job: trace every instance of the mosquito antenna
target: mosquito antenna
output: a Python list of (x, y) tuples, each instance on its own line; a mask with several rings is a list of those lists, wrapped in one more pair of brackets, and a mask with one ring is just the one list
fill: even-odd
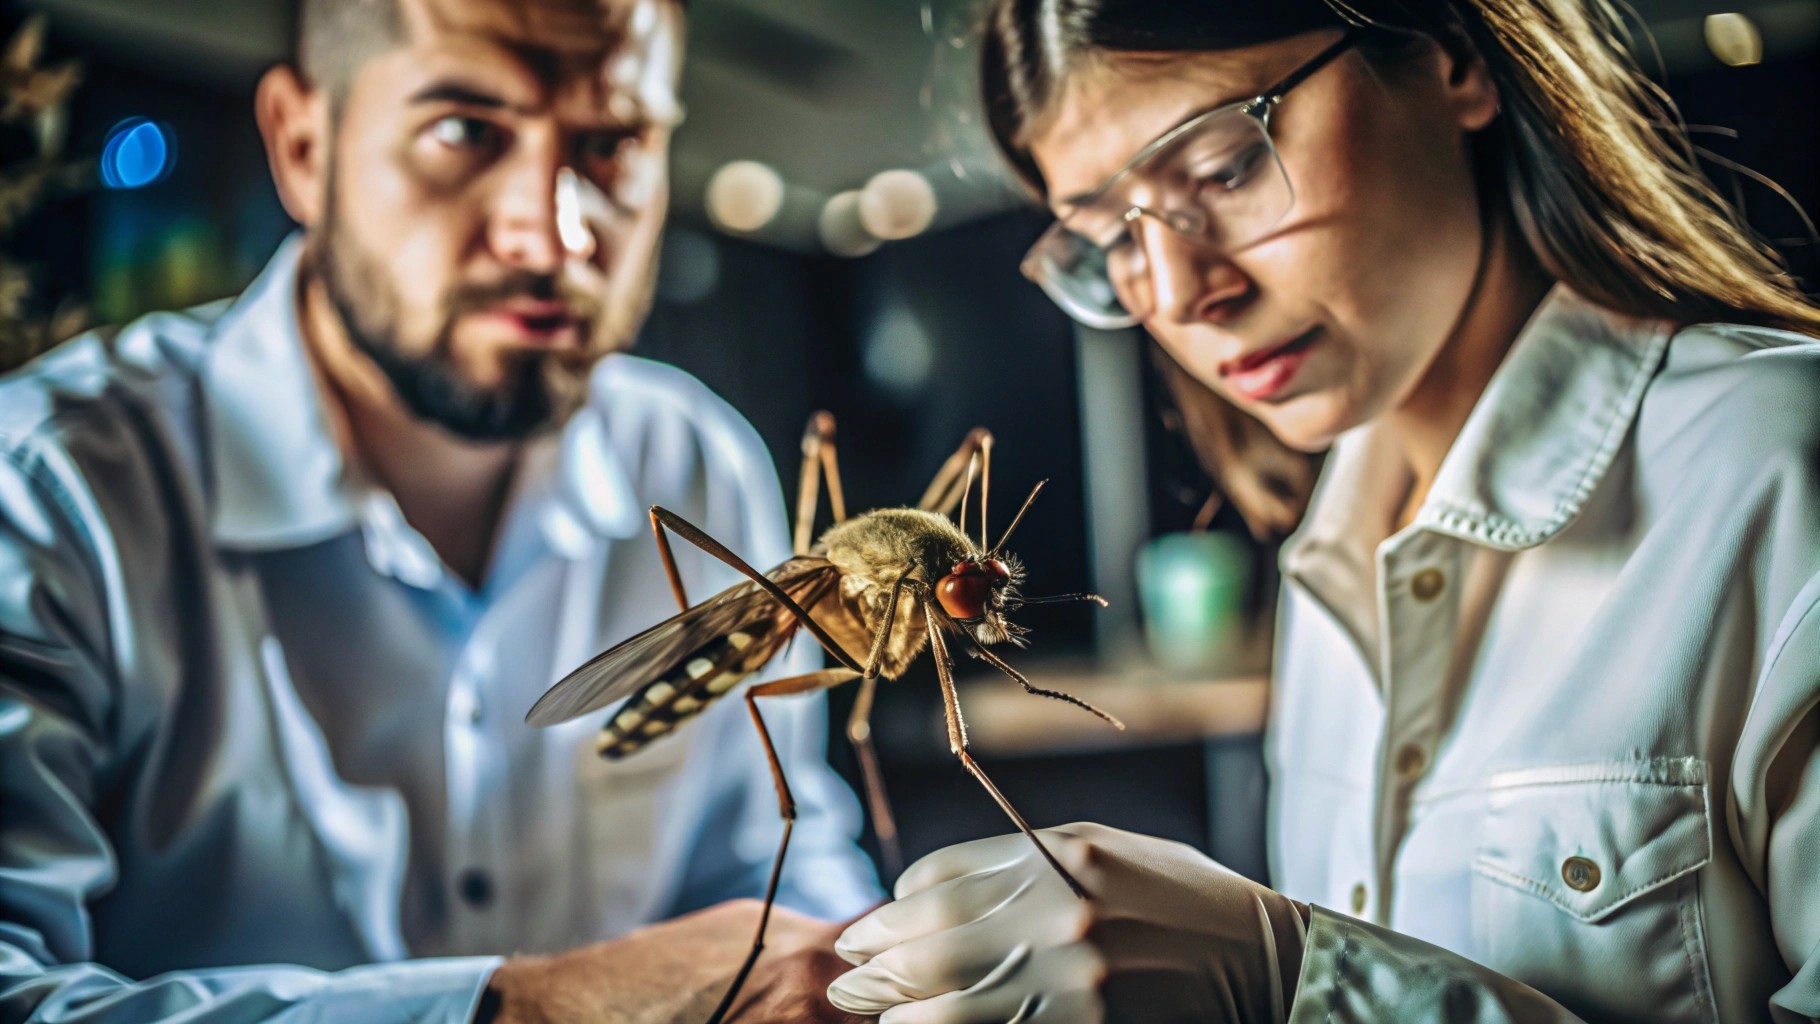
[(1007, 529), (996, 544), (988, 553), (988, 557), (995, 555), (1001, 550), (1019, 524), (1036, 497), (1049, 481), (1045, 479), (1037, 482)]
[(980, 547), (984, 548), (987, 542), (988, 505), (990, 478), (990, 462), (993, 439), (988, 435), (982, 442), (981, 452), (983, 458), (981, 478), (980, 534)]
[(1107, 600), (1098, 594), (1086, 593), (1075, 593), (1032, 598), (1020, 598), (1019, 603), (1024, 606), (1063, 603), (1081, 601), (1087, 601), (1096, 603), (1103, 608), (1108, 606)]
[(963, 534), (965, 534), (968, 501), (972, 487), (974, 477), (979, 465), (979, 454), (977, 451), (970, 457), (963, 487), (957, 525)]

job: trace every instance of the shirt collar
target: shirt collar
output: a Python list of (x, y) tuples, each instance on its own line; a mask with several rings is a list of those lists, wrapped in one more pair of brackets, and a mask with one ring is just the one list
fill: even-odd
[[(379, 546), (415, 554), (407, 563), (422, 563), (428, 549), (396, 512), (395, 502), (352, 475), (330, 431), (312, 367), (302, 341), (298, 295), (302, 237), (295, 234), (282, 244), (261, 274), (217, 324), (201, 376), (214, 478), (213, 535), (220, 546), (247, 549), (280, 549), (314, 543), (363, 524), (370, 543), (389, 536), (398, 542)], [(509, 521), (528, 511), (550, 549), (566, 557), (581, 557), (600, 539), (631, 536), (640, 524), (629, 472), (610, 437), (606, 411), (597, 407), (598, 388), (589, 402), (554, 436), (532, 443), (505, 514)]]
[[(1610, 467), (1635, 418), (1645, 390), (1660, 364), (1673, 328), (1667, 322), (1629, 318), (1598, 307), (1558, 284), (1537, 308), (1476, 403), (1406, 534), (1430, 531), (1499, 550), (1514, 551), (1539, 545), (1571, 523)], [(1320, 563), (1337, 560), (1351, 570), (1343, 575), (1369, 574), (1375, 549), (1390, 533), (1410, 480), (1400, 454), (1379, 424), (1368, 424), (1344, 435), (1336, 443), (1306, 521), (1284, 547), (1285, 569), (1304, 578)]]

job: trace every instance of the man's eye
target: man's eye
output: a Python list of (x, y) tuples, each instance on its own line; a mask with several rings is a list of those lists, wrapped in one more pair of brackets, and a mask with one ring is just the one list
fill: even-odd
[(610, 165), (633, 155), (641, 142), (641, 133), (630, 128), (587, 132), (578, 136), (575, 143), (577, 163), (593, 172), (604, 165)]
[(431, 136), (439, 142), (452, 148), (465, 149), (487, 149), (496, 146), (501, 136), (498, 128), (488, 122), (476, 118), (457, 116), (449, 116), (436, 121), (431, 128)]

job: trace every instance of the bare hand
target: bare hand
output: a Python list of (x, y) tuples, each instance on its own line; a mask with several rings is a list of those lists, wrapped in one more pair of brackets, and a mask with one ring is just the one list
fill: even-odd
[[(636, 931), (624, 937), (549, 956), (510, 958), (495, 971), (488, 988), (498, 999), (497, 1024), (704, 1024), (732, 981), (755, 935), (761, 903), (741, 899)], [(778, 907), (773, 910), (762, 955), (755, 964), (728, 1019), (739, 1024), (786, 1021), (807, 1024), (858, 1024), (866, 1020), (835, 1009), (824, 995), (829, 983), (849, 967), (832, 950), (843, 925), (824, 922)]]

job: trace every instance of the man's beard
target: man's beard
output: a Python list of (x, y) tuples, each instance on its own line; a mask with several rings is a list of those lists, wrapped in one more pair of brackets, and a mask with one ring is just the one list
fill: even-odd
[[(566, 286), (555, 276), (517, 270), (486, 284), (459, 284), (441, 301), (441, 325), (431, 345), (419, 355), (411, 354), (398, 338), (400, 299), (385, 265), (362, 247), (339, 222), (332, 184), (320, 236), (312, 249), (312, 264), (354, 347), (374, 361), (411, 414), (464, 439), (482, 443), (518, 440), (564, 421), (586, 401), (589, 372), (602, 356), (629, 345), (649, 305), (654, 274), (617, 309), (608, 309), (600, 297)], [(482, 386), (467, 378), (453, 356), (453, 331), (464, 313), (492, 308), (515, 299), (548, 300), (560, 298), (568, 303), (583, 341), (578, 349), (555, 351), (526, 348), (504, 354), (500, 382)]]

